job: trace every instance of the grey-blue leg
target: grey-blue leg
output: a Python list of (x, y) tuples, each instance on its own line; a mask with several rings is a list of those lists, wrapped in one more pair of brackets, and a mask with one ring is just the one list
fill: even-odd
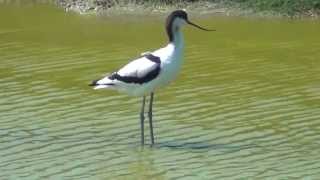
[(145, 96), (143, 96), (142, 105), (140, 115), (141, 132), (141, 144), (144, 145), (144, 118), (145, 120), (144, 115), (145, 100)]
[(153, 115), (152, 116), (153, 105), (153, 101), (154, 95), (153, 91), (150, 95), (149, 105), (149, 109), (148, 113), (149, 121), (150, 135), (151, 141), (151, 145), (155, 144), (154, 143), (153, 127), (152, 117)]

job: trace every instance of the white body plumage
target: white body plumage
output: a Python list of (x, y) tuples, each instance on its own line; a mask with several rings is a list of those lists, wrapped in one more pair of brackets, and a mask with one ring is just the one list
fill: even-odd
[[(115, 89), (133, 96), (141, 96), (149, 94), (159, 88), (163, 87), (175, 79), (181, 67), (183, 54), (184, 44), (182, 33), (181, 31), (175, 31), (174, 36), (174, 41), (171, 42), (164, 47), (157, 50), (153, 52), (147, 52), (141, 57), (132, 61), (126, 65), (116, 72), (119, 76), (124, 77), (130, 77), (143, 78), (157, 68), (160, 68), (158, 75), (153, 79), (147, 82), (138, 83), (126, 82), (121, 79), (117, 78), (113, 79), (107, 76), (95, 82), (95, 86), (94, 89)], [(146, 55), (151, 55), (160, 59), (160, 63), (155, 62), (149, 59), (148, 59)], [(173, 26), (178, 26), (183, 21), (175, 21), (176, 24)]]

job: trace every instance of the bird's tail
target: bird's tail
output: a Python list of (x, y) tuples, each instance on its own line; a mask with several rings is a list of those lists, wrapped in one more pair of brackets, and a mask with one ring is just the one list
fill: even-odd
[(96, 83), (100, 80), (94, 80), (88, 85), (90, 86), (94, 86), (99, 85)]
[(104, 78), (102, 79), (100, 79), (92, 81), (89, 85), (89, 86), (93, 86), (95, 90), (96, 89), (111, 88), (116, 84), (112, 83), (112, 80)]

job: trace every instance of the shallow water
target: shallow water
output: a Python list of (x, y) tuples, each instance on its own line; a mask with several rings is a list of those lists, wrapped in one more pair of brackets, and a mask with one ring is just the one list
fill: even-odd
[(156, 143), (155, 147), (146, 146), (142, 149), (140, 145), (139, 126), (139, 111), (141, 99), (110, 91), (95, 91), (86, 85), (92, 80), (116, 69), (144, 51), (151, 51), (165, 44), (167, 39), (163, 30), (163, 17), (107, 17), (83, 16), (66, 12), (50, 6), (5, 6), (0, 4), (0, 84), (0, 179), (183, 179), (318, 179), (320, 175), (320, 61), (320, 22), (315, 20), (276, 20), (223, 17), (190, 18), (199, 24), (217, 29), (217, 32), (203, 32), (190, 27), (184, 29), (186, 41), (185, 63), (177, 80), (168, 87), (157, 92), (155, 97), (154, 120)]

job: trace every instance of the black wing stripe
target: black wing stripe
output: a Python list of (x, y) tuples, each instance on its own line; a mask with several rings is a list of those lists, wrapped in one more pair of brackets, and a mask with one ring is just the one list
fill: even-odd
[(109, 79), (113, 80), (117, 79), (115, 80), (121, 81), (127, 83), (143, 84), (151, 81), (156, 78), (159, 74), (161, 69), (160, 66), (160, 62), (161, 64), (160, 58), (151, 54), (148, 54), (143, 57), (145, 57), (149, 60), (157, 64), (157, 65), (154, 69), (149, 72), (144, 76), (143, 77), (129, 76), (122, 76), (120, 75), (116, 72), (110, 75), (109, 78)]
[(145, 57), (149, 60), (157, 64), (161, 64), (159, 63), (161, 62), (159, 57), (157, 56), (155, 56), (151, 54), (147, 54), (143, 57)]

